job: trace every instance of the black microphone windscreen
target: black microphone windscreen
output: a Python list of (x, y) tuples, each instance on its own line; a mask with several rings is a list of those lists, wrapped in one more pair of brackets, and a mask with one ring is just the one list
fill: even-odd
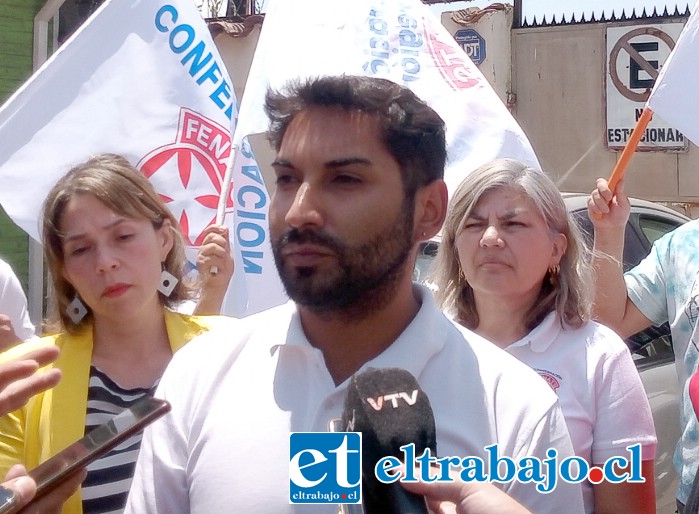
[(377, 462), (383, 457), (392, 456), (403, 459), (404, 455), (400, 448), (409, 443), (415, 443), (415, 456), (419, 456), (428, 448), (436, 456), (436, 434), (434, 417), (429, 399), (419, 386), (414, 376), (404, 369), (392, 368), (370, 368), (353, 376), (349, 385), (342, 420), (346, 430), (362, 433), (363, 502), (365, 514), (389, 514), (394, 513), (409, 514), (428, 513), (424, 498), (407, 492), (399, 483), (384, 484), (376, 479), (374, 469)]

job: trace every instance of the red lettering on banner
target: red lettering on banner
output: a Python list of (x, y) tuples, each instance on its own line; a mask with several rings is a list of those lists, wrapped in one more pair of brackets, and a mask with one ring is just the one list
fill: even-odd
[(428, 49), (438, 69), (445, 80), (456, 90), (469, 88), (478, 85), (480, 81), (477, 76), (472, 75), (469, 65), (462, 51), (442, 41), (438, 40), (435, 34), (428, 33), (425, 26), (424, 36), (427, 43)]
[(230, 154), (231, 145), (229, 132), (226, 131), (221, 127), (202, 116), (197, 116), (194, 112), (185, 111), (182, 120), (183, 128), (181, 136), (181, 142), (192, 144), (200, 148), (213, 157), (223, 166), (225, 171), (226, 160)]
[[(199, 114), (186, 108), (181, 108), (177, 137), (173, 143), (155, 149), (143, 158), (137, 166), (146, 177), (157, 182), (156, 189), (163, 200), (173, 212), (178, 221), (187, 246), (197, 247), (202, 244), (204, 236), (203, 231), (210, 224), (215, 221), (217, 208), (228, 159), (231, 153), (230, 133), (226, 128)], [(158, 180), (161, 174), (166, 174), (176, 173), (179, 178), (180, 188), (165, 180)], [(233, 210), (232, 188), (226, 203), (226, 211)], [(188, 195), (190, 189), (200, 193)]]

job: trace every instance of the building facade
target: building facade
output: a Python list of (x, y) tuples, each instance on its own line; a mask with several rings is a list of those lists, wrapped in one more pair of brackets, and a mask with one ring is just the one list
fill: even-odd
[[(476, 63), (527, 134), (538, 156), (543, 169), (554, 178), (562, 191), (589, 192), (594, 186), (596, 177), (609, 177), (639, 113), (652, 84), (653, 71), (657, 74), (689, 15), (689, 10), (657, 13), (622, 13), (596, 19), (534, 21), (513, 29), (514, 8), (506, 4), (494, 4), (488, 8), (446, 12), (442, 16), (442, 22)], [(627, 191), (630, 195), (664, 203), (692, 217), (699, 215), (699, 150), (679, 133), (655, 118), (647, 131), (647, 143), (633, 157), (627, 171)], [(210, 23), (218, 47), (233, 79), (237, 96), (241, 98), (262, 22), (261, 16), (244, 24), (215, 21)], [(638, 64), (627, 51), (629, 47), (637, 50), (642, 62)], [(268, 150), (260, 143), (254, 149), (266, 157)], [(262, 164), (272, 159), (257, 158)]]
[[(31, 75), (33, 67), (33, 27), (34, 17), (46, 0), (0, 0), (0, 104), (4, 103), (19, 86)], [(11, 264), (26, 290), (29, 279), (29, 237), (14, 224), (0, 207), (0, 257)]]

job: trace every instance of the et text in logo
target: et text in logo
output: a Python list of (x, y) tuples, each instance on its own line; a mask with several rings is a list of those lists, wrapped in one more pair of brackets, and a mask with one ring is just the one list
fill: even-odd
[(297, 432), (290, 434), (289, 486), (290, 486), (289, 500), (290, 504), (355, 504), (361, 502), (361, 433), (347, 432)]

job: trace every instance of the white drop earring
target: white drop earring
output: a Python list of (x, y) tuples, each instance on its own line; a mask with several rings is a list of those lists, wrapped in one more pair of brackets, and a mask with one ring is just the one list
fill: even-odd
[(66, 310), (66, 314), (70, 319), (73, 323), (77, 325), (87, 314), (87, 309), (84, 304), (79, 297), (76, 293), (76, 295), (69, 305), (68, 305)]
[(163, 267), (160, 278), (160, 283), (157, 290), (168, 298), (180, 280), (166, 270), (163, 263)]

